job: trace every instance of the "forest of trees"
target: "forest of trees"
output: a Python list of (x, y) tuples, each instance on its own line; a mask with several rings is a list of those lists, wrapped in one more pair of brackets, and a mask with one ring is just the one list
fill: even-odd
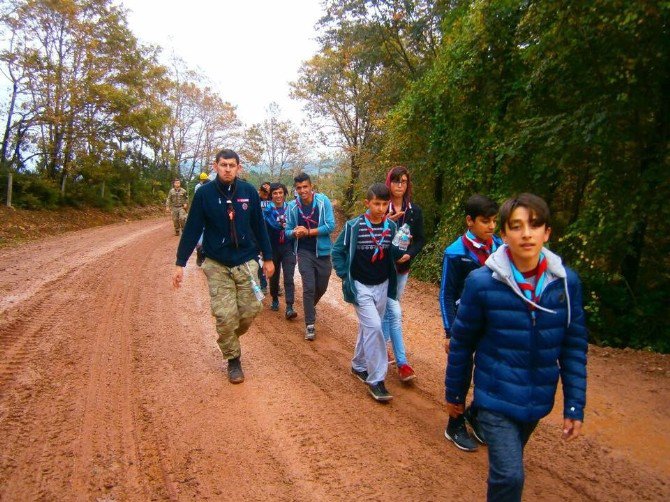
[(485, 193), (500, 201), (519, 191), (531, 191), (546, 198), (553, 212), (552, 246), (582, 277), (593, 343), (670, 350), (670, 237), (669, 171), (670, 67), (670, 2), (647, 0), (538, 1), (524, 0), (367, 0), (328, 0), (319, 27), (320, 52), (304, 64), (294, 87), (295, 96), (306, 100), (309, 113), (331, 126), (349, 157), (349, 173), (345, 201), (357, 200), (371, 180), (382, 180), (387, 168), (402, 163), (410, 168), (415, 186), (415, 199), (424, 209), (431, 238), (413, 273), (417, 277), (439, 282), (442, 251), (464, 229), (463, 202), (471, 193)]
[(658, 0), (476, 0), (322, 0), (323, 14), (317, 25), (319, 51), (301, 66), (291, 96), (302, 101), (312, 123), (309, 138), (270, 104), (266, 121), (246, 127), (236, 117), (235, 108), (213, 91), (207, 80), (174, 56), (169, 64), (159, 63), (159, 48), (141, 45), (127, 26), (124, 11), (110, 0), (4, 0), (0, 28), (8, 44), (0, 56), (9, 91), (0, 114), (4, 124), (0, 153), (0, 183), (13, 174), (17, 199), (26, 208), (73, 201), (98, 205), (157, 202), (171, 177), (179, 173), (189, 179), (211, 160), (212, 153), (223, 144), (236, 146), (251, 164), (262, 164), (276, 177), (307, 164), (315, 141), (339, 149), (346, 160), (331, 179), (339, 180), (336, 194), (348, 212), (356, 211), (364, 189), (394, 165), (405, 164), (413, 175), (415, 200), (423, 207), (430, 241), (412, 271), (415, 277), (438, 282), (443, 248), (463, 231), (462, 202), (474, 193), (484, 193), (500, 201), (521, 190), (537, 193), (548, 201), (553, 213), (551, 245), (582, 277), (593, 343), (670, 351), (670, 240), (669, 234), (670, 40), (670, 2)]

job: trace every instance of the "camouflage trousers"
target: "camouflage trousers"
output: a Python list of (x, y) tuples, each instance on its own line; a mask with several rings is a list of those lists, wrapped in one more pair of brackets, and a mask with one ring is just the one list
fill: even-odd
[(234, 267), (228, 267), (208, 258), (203, 262), (202, 269), (207, 277), (211, 302), (211, 310), (216, 320), (216, 328), (218, 335), (217, 343), (225, 360), (241, 356), (239, 337), (247, 331), (256, 315), (262, 310), (262, 303), (257, 300), (252, 290), (251, 283), (251, 277), (257, 277), (259, 265), (255, 260), (251, 260), (244, 264)]
[(181, 206), (175, 206), (171, 208), (172, 219), (174, 226), (175, 232), (177, 233), (184, 228), (187, 215), (186, 210)]

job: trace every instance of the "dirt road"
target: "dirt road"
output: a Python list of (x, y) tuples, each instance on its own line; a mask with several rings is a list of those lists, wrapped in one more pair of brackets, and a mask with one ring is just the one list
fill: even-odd
[[(395, 399), (386, 406), (373, 401), (349, 371), (357, 324), (353, 309), (342, 302), (339, 281), (334, 277), (318, 313), (316, 342), (304, 342), (301, 319), (290, 323), (266, 308), (243, 339), (244, 385), (229, 385), (217, 347), (204, 276), (191, 259), (182, 289), (175, 291), (169, 286), (177, 241), (166, 218), (90, 229), (0, 251), (0, 501), (31, 500), (299, 500), (482, 500), (485, 496), (486, 450), (466, 455), (444, 440), (443, 372), (445, 364), (436, 288), (410, 281), (403, 303), (409, 359), (419, 376), (414, 386), (401, 385), (393, 367), (386, 382)], [(670, 500), (670, 362), (668, 357), (631, 351), (591, 349), (589, 364), (589, 387), (585, 436), (571, 444), (560, 441), (560, 405), (542, 422), (527, 448), (526, 500)]]

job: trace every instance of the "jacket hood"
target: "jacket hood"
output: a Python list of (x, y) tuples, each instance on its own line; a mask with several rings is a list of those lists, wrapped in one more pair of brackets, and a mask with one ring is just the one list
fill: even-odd
[[(506, 251), (508, 247), (505, 243), (489, 256), (484, 265), (492, 270), (494, 279), (498, 280), (506, 284), (521, 298), (527, 303), (540, 310), (551, 313), (556, 313), (555, 311), (543, 307), (528, 299), (522, 292), (513, 276), (510, 261)], [(562, 280), (564, 284), (566, 295), (568, 294), (567, 285), (567, 273), (560, 257), (543, 246), (542, 251), (547, 261), (547, 278), (546, 285), (555, 280)], [(570, 314), (568, 314), (568, 325), (570, 321)]]

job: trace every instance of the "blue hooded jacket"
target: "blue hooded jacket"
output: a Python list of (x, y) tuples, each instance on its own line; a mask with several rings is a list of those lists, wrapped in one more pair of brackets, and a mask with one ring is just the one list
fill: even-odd
[[(467, 378), (469, 362), (474, 352), (474, 406), (494, 411), (523, 422), (537, 421), (552, 410), (559, 376), (562, 380), (564, 399), (564, 417), (583, 421), (586, 389), (586, 355), (588, 347), (580, 281), (575, 272), (563, 266), (559, 257), (547, 249), (543, 249), (548, 265), (546, 285), (537, 303), (533, 303), (525, 297), (514, 279), (506, 251), (507, 246), (503, 246), (489, 257), (485, 266), (473, 271), (467, 278), (455, 321), (451, 330), (451, 339), (446, 378), (446, 396), (448, 403), (463, 404), (471, 381)], [(529, 303), (536, 307), (536, 321), (531, 318)]]
[[(332, 244), (330, 235), (335, 229), (335, 220), (332, 206), (330, 201), (327, 196), (321, 193), (314, 193), (313, 204), (318, 208), (318, 224), (317, 228), (318, 234), (317, 238), (316, 257), (330, 256), (332, 248)], [(298, 223), (298, 215), (299, 211), (295, 200), (289, 202), (286, 214), (287, 216), (287, 224), (285, 230), (286, 236), (294, 240), (293, 232)], [(294, 250), (297, 254), (298, 244), (298, 238), (294, 242)]]

